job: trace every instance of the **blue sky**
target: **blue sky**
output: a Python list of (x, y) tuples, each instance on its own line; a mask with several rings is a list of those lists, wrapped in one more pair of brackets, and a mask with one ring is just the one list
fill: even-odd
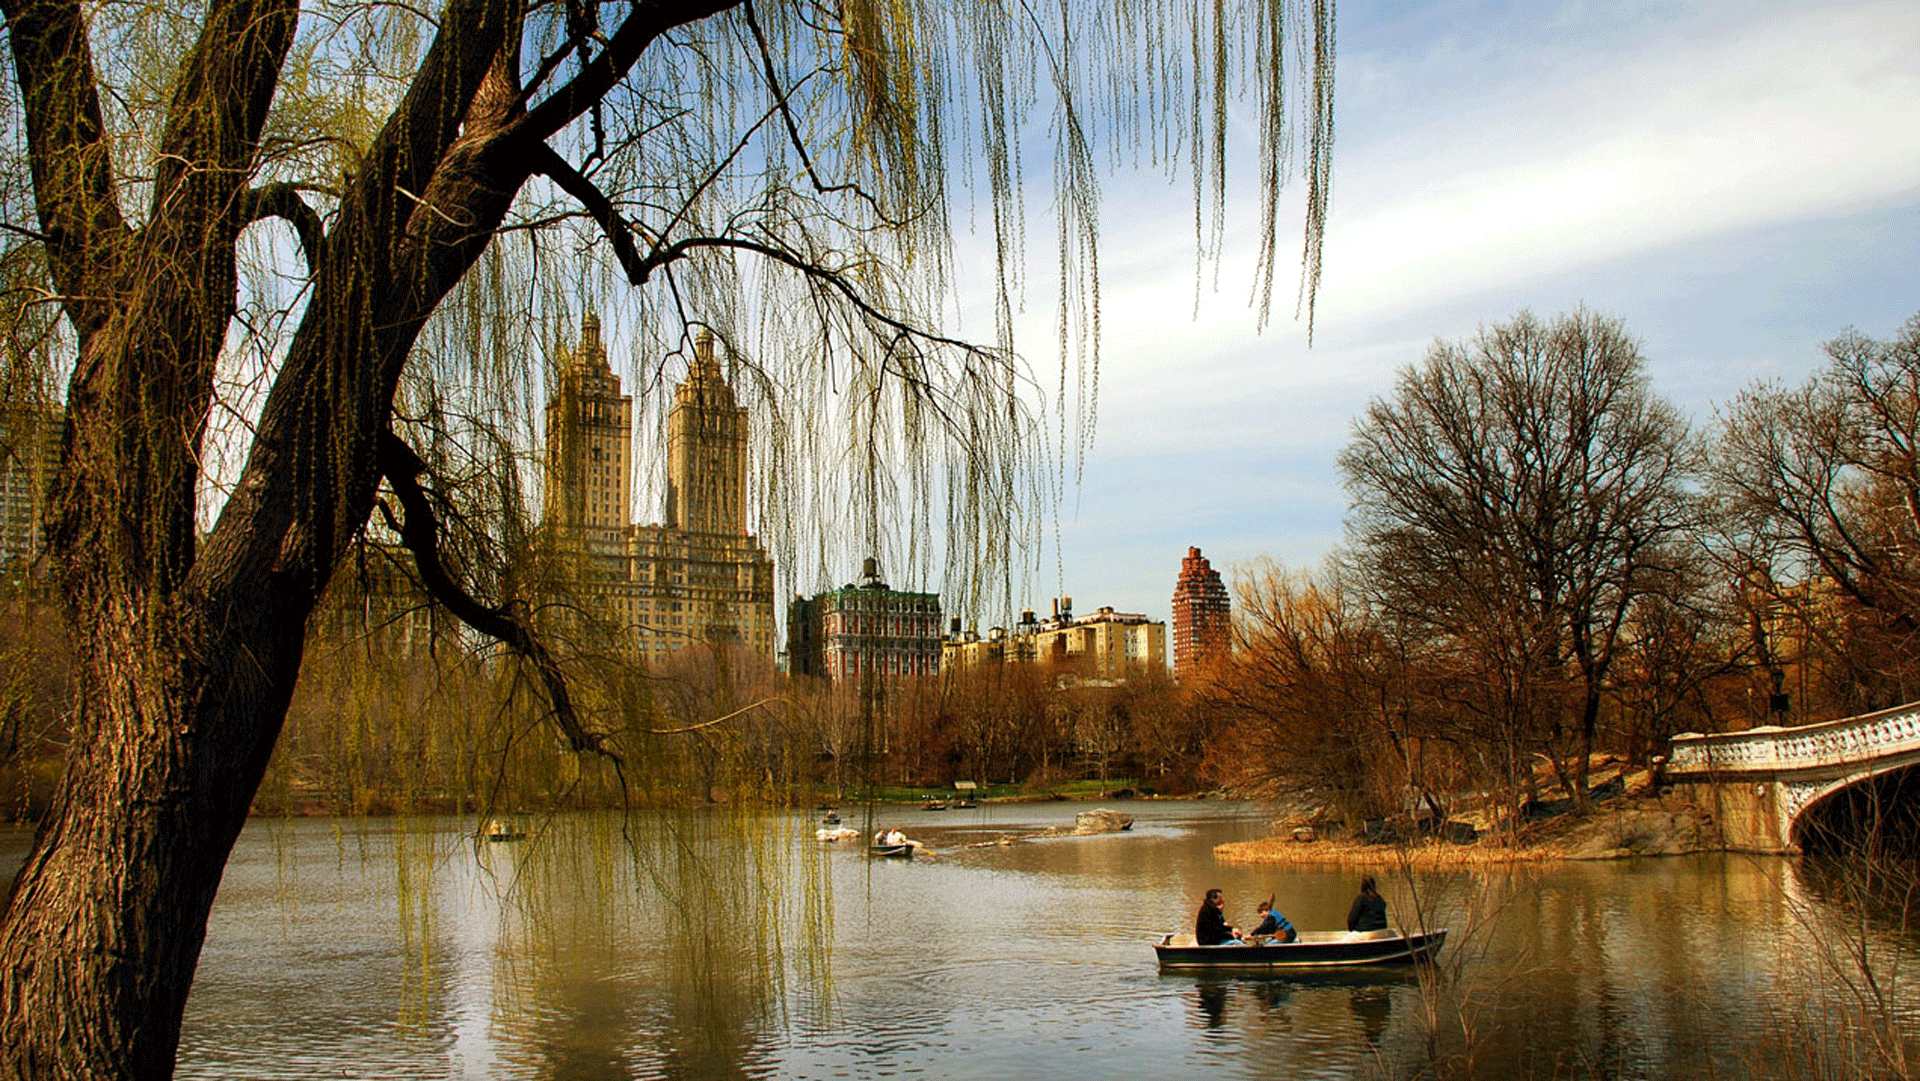
[[(1196, 309), (1190, 189), (1147, 173), (1109, 176), (1102, 229), (1105, 332), (1097, 439), (1059, 513), (1059, 553), (1047, 552), (1029, 594), (1036, 608), (1064, 590), (1082, 612), (1103, 604), (1164, 619), (1184, 549), (1198, 544), (1223, 572), (1265, 554), (1297, 568), (1311, 566), (1341, 540), (1346, 501), (1334, 464), (1356, 414), (1437, 338), (1458, 339), (1527, 307), (1544, 315), (1582, 305), (1622, 318), (1641, 341), (1655, 389), (1707, 424), (1716, 404), (1758, 377), (1797, 381), (1821, 363), (1820, 345), (1848, 326), (1885, 338), (1920, 306), (1920, 64), (1920, 4), (1392, 4), (1349, 2), (1340, 7), (1334, 190), (1314, 343), (1288, 315), (1292, 279), (1276, 289), (1276, 319), (1261, 333), (1249, 304), (1254, 249), (1233, 243), (1233, 223), (1257, 221), (1254, 191), (1232, 193), (1227, 253)], [(1022, 330), (1029, 345), (1049, 341), (1051, 312), (1035, 309)]]

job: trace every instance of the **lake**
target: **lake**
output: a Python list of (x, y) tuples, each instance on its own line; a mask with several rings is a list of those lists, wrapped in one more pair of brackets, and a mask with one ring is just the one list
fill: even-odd
[[(1721, 855), (1409, 875), (1384, 860), (1377, 873), (1395, 920), (1450, 927), (1449, 941), (1433, 968), (1287, 980), (1160, 974), (1149, 944), (1166, 930), (1189, 930), (1204, 889), (1225, 889), (1230, 919), (1246, 927), (1268, 893), (1301, 929), (1341, 928), (1361, 870), (1219, 864), (1212, 846), (1270, 832), (1257, 807), (1222, 802), (1126, 801), (1101, 804), (1135, 816), (1128, 833), (999, 842), (1070, 823), (1092, 804), (1003, 804), (942, 812), (847, 809), (852, 827), (899, 826), (929, 849), (913, 862), (868, 860), (857, 846), (815, 842), (816, 813), (585, 814), (523, 820), (541, 832), (515, 844), (476, 843), (473, 819), (254, 820), (240, 840), (219, 895), (182, 1035), (180, 1078), (331, 1077), (510, 1078), (1177, 1078), (1844, 1076), (1920, 1059), (1920, 940), (1880, 904), (1858, 903), (1841, 877), (1790, 859)], [(0, 833), (0, 868), (16, 864), (25, 836)]]

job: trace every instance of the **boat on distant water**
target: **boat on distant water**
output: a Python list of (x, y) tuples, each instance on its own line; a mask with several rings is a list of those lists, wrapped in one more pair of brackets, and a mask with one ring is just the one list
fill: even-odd
[(876, 858), (897, 858), (912, 859), (916, 845), (909, 843), (889, 844), (876, 843), (869, 846), (869, 855)]
[(530, 832), (520, 828), (513, 819), (493, 818), (488, 821), (483, 832), (487, 842), (512, 842), (526, 839), (531, 836)]
[(1343, 931), (1301, 932), (1293, 943), (1271, 941), (1256, 945), (1233, 943), (1205, 946), (1198, 945), (1192, 934), (1165, 934), (1154, 946), (1162, 970), (1186, 970), (1248, 973), (1403, 964), (1432, 960), (1443, 944), (1448, 930), (1444, 929), (1407, 935), (1390, 932), (1355, 935)]

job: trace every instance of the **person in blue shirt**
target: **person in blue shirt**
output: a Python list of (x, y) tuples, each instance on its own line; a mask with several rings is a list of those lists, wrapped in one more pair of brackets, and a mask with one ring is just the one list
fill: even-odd
[(1272, 896), (1258, 904), (1256, 912), (1262, 919), (1250, 935), (1254, 938), (1289, 943), (1296, 941), (1298, 937), (1298, 932), (1283, 914), (1279, 913), (1273, 906)]

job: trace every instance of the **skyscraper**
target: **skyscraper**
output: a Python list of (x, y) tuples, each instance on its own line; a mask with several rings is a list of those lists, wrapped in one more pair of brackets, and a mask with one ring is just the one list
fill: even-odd
[(581, 338), (559, 375), (558, 388), (546, 408), (546, 461), (545, 518), (549, 524), (574, 530), (614, 533), (630, 525), (632, 417), (631, 398), (620, 393), (620, 382), (608, 364), (597, 316), (589, 313), (583, 320)]
[(1230, 599), (1219, 574), (1202, 555), (1199, 547), (1189, 547), (1187, 556), (1183, 559), (1172, 602), (1175, 678), (1186, 679), (1214, 659), (1225, 656), (1231, 647), (1231, 624)]
[(771, 662), (774, 646), (773, 564), (745, 522), (748, 419), (722, 374), (711, 332), (700, 329), (689, 374), (676, 389), (668, 419), (667, 494), (663, 525), (633, 525), (631, 519), (632, 406), (607, 361), (597, 318), (589, 314), (547, 409), (546, 526), (558, 545), (586, 560), (583, 584), (602, 606), (601, 616), (618, 627), (631, 655), (657, 660), (686, 645), (738, 645)]
[(12, 406), (0, 419), (0, 569), (9, 575), (26, 574), (44, 550), (48, 492), (60, 461), (60, 451), (66, 423), (64, 408), (57, 406)]
[(668, 420), (668, 448), (669, 478), (664, 525), (694, 532), (730, 535), (743, 534), (747, 438), (747, 410), (739, 407), (713, 356), (713, 335), (703, 327), (696, 336), (695, 359), (687, 377), (676, 389)]

